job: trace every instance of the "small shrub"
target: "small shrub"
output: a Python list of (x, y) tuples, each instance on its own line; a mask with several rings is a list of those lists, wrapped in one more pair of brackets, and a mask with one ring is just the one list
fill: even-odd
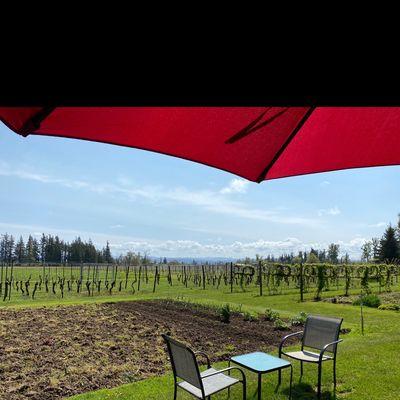
[(398, 304), (391, 303), (387, 303), (379, 306), (378, 309), (383, 310), (400, 311), (400, 305)]
[(279, 319), (279, 313), (273, 310), (268, 308), (265, 312), (265, 319), (268, 321), (275, 321)]
[(218, 313), (220, 317), (220, 320), (225, 323), (229, 323), (230, 322), (231, 310), (229, 304), (226, 304), (219, 308)]
[(236, 349), (236, 347), (232, 344), (227, 344), (225, 347), (225, 351), (227, 352), (231, 352), (231, 353), (235, 351)]
[[(362, 301), (363, 305), (369, 307), (376, 308), (380, 306), (381, 305), (381, 301), (379, 297), (377, 295), (373, 294), (369, 294), (365, 296), (363, 296)], [(361, 298), (357, 298), (353, 303), (353, 305), (360, 305), (361, 303)]]
[(246, 321), (250, 321), (250, 322), (258, 320), (257, 319), (257, 317), (252, 314), (251, 313), (246, 311), (246, 312), (243, 313), (243, 319)]
[(292, 317), (290, 321), (292, 326), (302, 326), (305, 324), (308, 314), (304, 312), (300, 312), (299, 314), (293, 317)]
[(332, 298), (323, 299), (322, 301), (330, 302), (336, 304), (352, 304), (353, 302), (352, 298), (347, 296), (336, 296)]
[(277, 330), (282, 330), (280, 331), (288, 330), (290, 329), (288, 324), (280, 319), (279, 318), (274, 321), (274, 328)]

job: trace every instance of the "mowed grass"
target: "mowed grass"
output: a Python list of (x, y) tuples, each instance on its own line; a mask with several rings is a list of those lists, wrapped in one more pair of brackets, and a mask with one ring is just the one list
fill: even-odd
[[(34, 301), (28, 301), (19, 294), (12, 298), (11, 302), (0, 302), (7, 307), (42, 306), (50, 306), (99, 302), (157, 298), (177, 298), (189, 301), (221, 305), (229, 302), (231, 306), (258, 313), (263, 313), (267, 307), (279, 311), (282, 317), (289, 317), (301, 311), (322, 315), (344, 317), (343, 328), (351, 328), (351, 333), (342, 336), (344, 342), (340, 345), (338, 355), (338, 384), (336, 394), (336, 399), (392, 399), (399, 398), (400, 386), (400, 363), (398, 363), (398, 352), (400, 348), (400, 313), (364, 308), (365, 336), (360, 335), (360, 307), (312, 301), (313, 293), (307, 293), (305, 302), (300, 303), (298, 292), (291, 290), (282, 295), (265, 296), (259, 297), (257, 288), (248, 289), (245, 293), (237, 289), (232, 294), (225, 286), (219, 290), (210, 289), (186, 288), (177, 283), (172, 288), (162, 281), (155, 294), (152, 293), (151, 280), (148, 286), (143, 285), (142, 290), (133, 295), (126, 292), (116, 292), (111, 296), (104, 293), (100, 296), (70, 295), (63, 299), (56, 296), (40, 296)], [(74, 400), (109, 399), (165, 400), (173, 398), (173, 377), (167, 370), (165, 375), (114, 388), (73, 396)], [(317, 373), (315, 365), (306, 364), (303, 379), (299, 381), (299, 364), (293, 361), (294, 369), (293, 399), (315, 399)], [(288, 390), (289, 376), (285, 371), (282, 386), (277, 388), (277, 373), (263, 375), (263, 398), (274, 399), (288, 399)], [(323, 390), (325, 399), (333, 399), (332, 372), (332, 363), (326, 362), (323, 371)], [(248, 399), (256, 398), (256, 377), (250, 373), (246, 373), (248, 380)], [(241, 389), (238, 384), (231, 392), (231, 399), (241, 399)], [(343, 293), (343, 290), (325, 292), (324, 296), (331, 296)], [(213, 396), (213, 399), (227, 399), (226, 392)], [(192, 398), (181, 391), (177, 399), (187, 399)], [(228, 363), (220, 363), (218, 367), (225, 367)]]

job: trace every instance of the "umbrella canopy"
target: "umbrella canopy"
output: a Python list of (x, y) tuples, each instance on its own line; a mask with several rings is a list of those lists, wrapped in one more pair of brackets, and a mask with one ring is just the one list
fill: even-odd
[(14, 131), (22, 135), (43, 135), (82, 139), (143, 149), (191, 160), (224, 170), (256, 182), (277, 178), (343, 169), (400, 164), (400, 107), (106, 107), (58, 107), (52, 108), (30, 107), (2, 107), (0, 111), (0, 119)]

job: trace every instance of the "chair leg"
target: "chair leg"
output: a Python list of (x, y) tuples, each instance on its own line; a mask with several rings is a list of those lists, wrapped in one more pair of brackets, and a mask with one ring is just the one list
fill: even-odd
[(336, 357), (334, 358), (333, 367), (333, 374), (334, 386), (335, 391), (336, 389)]
[(243, 400), (246, 400), (246, 381), (244, 380), (242, 381), (243, 389)]
[(301, 363), (301, 376), (303, 376), (303, 361), (299, 362)]
[(289, 397), (290, 400), (292, 399), (292, 388), (293, 372), (293, 368), (291, 364), (290, 367), (290, 382)]
[[(282, 384), (281, 383), (281, 370), (279, 370), (278, 373), (278, 385)], [(279, 348), (279, 358), (282, 358), (281, 348), (280, 350)]]
[(177, 386), (175, 383), (174, 388), (174, 400), (176, 400), (177, 396)]
[(322, 363), (318, 363), (318, 399), (321, 399), (321, 383), (322, 367)]

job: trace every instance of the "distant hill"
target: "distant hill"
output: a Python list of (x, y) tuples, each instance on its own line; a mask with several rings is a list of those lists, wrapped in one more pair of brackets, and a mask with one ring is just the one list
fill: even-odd
[[(222, 257), (166, 257), (167, 261), (171, 262), (175, 261), (181, 263), (191, 263), (194, 261), (199, 264), (206, 263), (217, 263), (234, 262), (238, 260), (236, 258)], [(155, 261), (161, 261), (165, 258), (163, 257), (148, 257), (151, 259)]]

